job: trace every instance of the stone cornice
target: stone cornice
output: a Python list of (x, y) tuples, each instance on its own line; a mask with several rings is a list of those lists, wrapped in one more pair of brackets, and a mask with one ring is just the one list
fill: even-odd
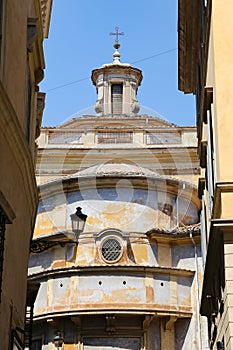
[[(142, 122), (146, 121), (138, 120), (134, 119), (134, 124), (125, 125), (123, 120), (122, 125), (119, 125), (119, 119), (113, 119), (116, 124), (113, 124), (113, 120), (111, 118), (111, 125), (106, 124), (106, 120), (98, 120), (99, 126), (96, 122), (93, 127), (93, 118), (90, 120), (88, 119), (85, 124), (80, 123), (76, 126), (72, 127), (73, 126), (63, 128), (58, 126), (56, 127), (42, 127), (40, 132), (45, 133), (46, 131), (54, 133), (52, 134), (71, 132), (75, 134), (82, 132), (93, 131), (98, 130), (96, 131), (109, 130), (113, 131), (117, 130), (126, 129), (132, 130), (136, 132), (140, 131), (141, 132), (145, 131), (152, 132), (150, 131), (158, 132), (176, 133), (184, 131), (196, 133), (196, 126), (183, 126), (185, 127), (180, 126), (158, 125), (142, 125)], [(76, 130), (73, 128), (75, 127), (78, 129)], [(94, 121), (98, 121), (94, 119)], [(81, 121), (84, 122), (84, 120)], [(138, 122), (138, 124), (135, 123)], [(103, 125), (100, 124), (103, 123)]]
[(80, 128), (81, 124), (84, 123), (85, 125), (88, 123), (93, 127), (93, 121), (95, 121), (95, 124), (101, 125), (101, 123), (106, 126), (106, 120), (112, 124), (116, 123), (118, 124), (119, 122), (123, 124), (126, 123), (130, 123), (130, 125), (136, 125), (136, 123), (143, 123), (143, 129), (147, 125), (153, 124), (153, 126), (160, 128), (188, 128), (185, 126), (178, 126), (164, 119), (159, 115), (153, 116), (146, 114), (139, 114), (135, 116), (131, 116), (126, 114), (118, 115), (114, 115), (110, 114), (110, 115), (101, 116), (91, 115), (84, 115), (77, 117), (73, 116), (73, 118), (64, 123), (54, 127), (45, 127), (42, 129), (50, 129), (54, 130), (59, 129), (66, 130), (70, 127), (72, 131), (76, 128)]
[(177, 227), (170, 229), (154, 228), (147, 232), (146, 234), (149, 236), (153, 234), (160, 234), (179, 235), (184, 235), (192, 233), (192, 234), (199, 235), (201, 227), (200, 228), (200, 223), (196, 223), (198, 224), (195, 224), (187, 226), (183, 226)]
[(36, 34), (35, 39), (33, 42), (29, 51), (29, 58), (32, 71), (33, 69), (35, 84), (37, 84), (42, 80), (44, 76), (44, 72), (43, 71), (45, 67), (45, 64), (43, 48), (43, 39), (44, 41), (43, 28), (42, 19), (41, 15), (40, 0), (34, 0), (35, 2), (36, 18), (28, 19), (28, 26), (30, 23), (30, 21), (34, 20), (36, 28), (37, 28), (37, 36)]
[(201, 237), (200, 235), (201, 231), (201, 227), (200, 223), (192, 224), (194, 225), (176, 227), (171, 229), (155, 228), (152, 229), (146, 232), (147, 237), (157, 242), (158, 243), (168, 243), (175, 247), (177, 245), (182, 246), (189, 245), (193, 245), (193, 241), (195, 241), (195, 244), (200, 244)]
[(38, 0), (40, 1), (41, 11), (42, 22), (43, 28), (43, 32), (44, 38), (48, 38), (49, 28), (51, 15), (52, 5), (52, 0)]
[(178, 308), (176, 307), (170, 307), (168, 311), (166, 308), (161, 307), (161, 305), (147, 305), (146, 309), (144, 304), (138, 305), (138, 308), (132, 307), (134, 308), (126, 308), (125, 303), (121, 305), (118, 303), (117, 308), (113, 308), (112, 305), (102, 305), (102, 308), (94, 308), (90, 309), (90, 305), (84, 305), (84, 307), (77, 310), (70, 310), (50, 312), (45, 314), (34, 315), (33, 322), (37, 322), (46, 320), (52, 320), (57, 317), (66, 317), (64, 316), (73, 317), (79, 315), (103, 314), (105, 315), (111, 313), (118, 314), (141, 315), (152, 315), (159, 318), (162, 317), (169, 317), (174, 316), (178, 318), (191, 318), (193, 314), (192, 307), (188, 307), (182, 306)]
[(137, 265), (129, 266), (130, 265), (124, 266), (115, 264), (107, 266), (106, 265), (84, 266), (75, 266), (43, 271), (44, 272), (33, 273), (28, 275), (28, 280), (32, 281), (40, 279), (61, 278), (59, 277), (73, 276), (79, 274), (95, 275), (99, 273), (107, 273), (105, 274), (112, 273), (129, 273), (131, 272), (135, 274), (137, 273), (141, 274), (142, 273), (153, 273), (165, 275), (165, 274), (174, 275), (172, 276), (192, 277), (196, 271), (190, 270), (171, 267), (153, 266), (141, 266)]
[(201, 11), (200, 0), (178, 0), (178, 42), (179, 46), (178, 51), (178, 66), (179, 90), (180, 90), (186, 93), (195, 93), (196, 89), (196, 81), (197, 75), (196, 70), (200, 45), (200, 33)]
[(97, 80), (99, 75), (103, 74), (121, 74), (121, 73), (129, 75), (135, 75), (138, 81), (138, 86), (139, 86), (142, 80), (142, 73), (140, 69), (133, 67), (129, 65), (119, 64), (120, 65), (112, 64), (108, 64), (110, 65), (105, 65), (99, 68), (93, 70), (92, 73), (91, 78), (94, 85), (96, 85)]

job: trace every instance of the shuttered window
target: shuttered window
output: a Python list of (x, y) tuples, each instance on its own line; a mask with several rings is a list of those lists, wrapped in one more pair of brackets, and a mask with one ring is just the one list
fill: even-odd
[(111, 96), (112, 110), (112, 114), (122, 114), (122, 94), (123, 88), (122, 84), (113, 84), (111, 88)]

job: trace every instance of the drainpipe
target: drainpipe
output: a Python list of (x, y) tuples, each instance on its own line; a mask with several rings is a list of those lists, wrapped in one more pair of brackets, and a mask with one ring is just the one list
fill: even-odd
[(198, 266), (197, 253), (197, 249), (196, 244), (193, 238), (192, 232), (190, 232), (190, 238), (193, 244), (194, 248), (195, 259), (196, 273), (196, 297), (197, 295), (196, 302), (197, 318), (197, 322), (198, 340), (198, 349), (202, 349), (201, 329), (200, 320), (200, 314), (199, 307), (200, 309), (199, 302), (199, 297), (200, 297), (199, 293), (200, 287), (198, 277)]

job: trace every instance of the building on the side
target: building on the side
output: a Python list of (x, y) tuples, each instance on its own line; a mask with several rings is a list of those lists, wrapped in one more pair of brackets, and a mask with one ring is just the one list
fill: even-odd
[(39, 135), (44, 104), (45, 94), (39, 91), (38, 85), (43, 78), (43, 72), (45, 67), (43, 49), (43, 40), (47, 37), (48, 33), (52, 0), (29, 0), (25, 1), (13, 0), (0, 1), (0, 141), (0, 327), (1, 349), (23, 349), (27, 336), (25, 332), (25, 305), (31, 306), (35, 297), (36, 286), (32, 284), (28, 287), (28, 297), (26, 301), (27, 287), (27, 272), (30, 243), (33, 232), (37, 209), (38, 195), (35, 177), (35, 140)]
[(39, 189), (39, 209), (31, 249), (28, 276), (28, 281), (40, 284), (34, 310), (32, 349), (65, 349), (74, 350), (111, 349), (140, 350), (145, 349), (162, 350), (201, 349), (206, 337), (205, 319), (199, 315), (199, 293), (203, 275), (200, 241), (199, 211), (201, 206), (197, 190), (199, 171), (196, 132), (196, 127), (179, 127), (160, 118), (139, 113), (140, 106), (137, 100), (137, 91), (142, 79), (142, 73), (139, 69), (120, 62), (119, 43), (115, 42), (114, 62), (92, 71), (92, 81), (97, 90), (96, 114), (76, 117), (56, 127), (44, 127), (38, 140), (38, 152), (36, 172)]
[(233, 289), (233, 244), (233, 169), (231, 165), (233, 142), (232, 116), (233, 112), (233, 93), (231, 87), (233, 80), (232, 70), (233, 66), (233, 26), (232, 17), (233, 5), (232, 1), (223, 2), (219, 0), (193, 1), (179, 0), (179, 19), (178, 23), (179, 39), (179, 89), (186, 93), (196, 94), (197, 118), (198, 151), (202, 170), (202, 175), (199, 181), (198, 193), (202, 201), (201, 222), (203, 264), (205, 269), (201, 303), (201, 314), (208, 318), (208, 327), (209, 341), (211, 349), (233, 349), (233, 305), (232, 301)]

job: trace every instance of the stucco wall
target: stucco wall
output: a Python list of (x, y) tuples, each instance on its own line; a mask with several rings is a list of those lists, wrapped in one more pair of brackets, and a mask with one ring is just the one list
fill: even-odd
[[(120, 229), (131, 232), (144, 232), (155, 227), (170, 228), (177, 225), (180, 221), (186, 224), (192, 224), (198, 222), (198, 210), (190, 200), (179, 196), (178, 202), (175, 195), (164, 192), (137, 189), (133, 188), (129, 180), (127, 183), (129, 188), (125, 187), (121, 187), (120, 183), (118, 188), (84, 189), (69, 194), (62, 193), (49, 198), (42, 199), (39, 207), (35, 232), (34, 237), (50, 234), (57, 231), (71, 228), (70, 214), (74, 213), (76, 207), (81, 206), (83, 213), (88, 214), (84, 232), (97, 232), (110, 227)], [(163, 208), (166, 204), (173, 208), (173, 212), (167, 214)], [(179, 214), (177, 215), (177, 209)]]

